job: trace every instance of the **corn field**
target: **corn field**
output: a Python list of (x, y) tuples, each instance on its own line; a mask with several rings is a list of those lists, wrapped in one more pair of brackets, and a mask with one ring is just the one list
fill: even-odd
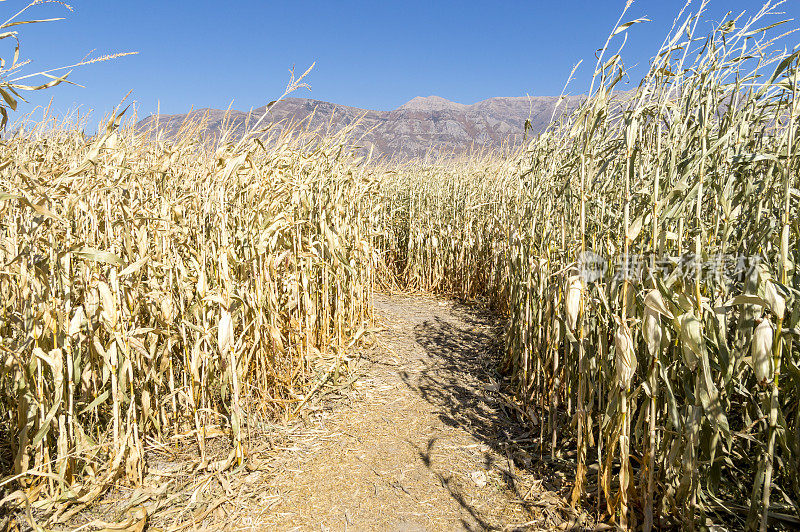
[[(515, 152), (387, 167), (357, 156), (346, 133), (320, 139), (294, 132), (204, 143), (197, 127), (186, 127), (176, 138), (162, 139), (157, 131), (138, 131), (118, 112), (91, 138), (76, 125), (38, 122), (0, 141), (0, 482), (5, 498), (31, 507), (52, 522), (66, 521), (118, 482), (139, 483), (147, 469), (144, 445), (182, 435), (193, 439), (202, 469), (221, 470), (241, 464), (248, 452), (248, 434), (263, 420), (290, 419), (307, 400), (309, 385), (345, 369), (345, 352), (371, 327), (373, 286), (386, 285), (484, 300), (507, 319), (504, 371), (510, 376), (543, 460), (573, 465), (570, 503), (625, 528), (699, 527), (716, 518), (753, 530), (800, 524), (800, 320), (798, 140), (800, 53), (775, 49), (781, 33), (774, 2), (752, 15), (735, 16), (701, 35), (704, 2), (696, 13), (681, 13), (638, 87), (620, 92), (626, 72), (621, 53), (609, 51), (635, 22), (619, 24), (600, 53), (591, 87), (579, 109)], [(225, 457), (208, 451), (208, 434), (222, 431), (229, 436)]]
[[(559, 460), (563, 447), (576, 449), (571, 503), (615, 520), (620, 527), (650, 529), (657, 524), (693, 528), (715, 513), (751, 529), (766, 529), (770, 518), (796, 527), (800, 504), (800, 399), (798, 235), (798, 124), (798, 54), (773, 49), (773, 39), (783, 27), (774, 20), (775, 5), (767, 5), (755, 15), (730, 18), (708, 35), (697, 35), (702, 14), (682, 14), (651, 63), (649, 71), (637, 88), (619, 93), (617, 84), (627, 75), (619, 53), (610, 54), (608, 42), (598, 61), (590, 94), (578, 111), (529, 144), (520, 158), (498, 162), (399, 170), (392, 178), (381, 243), (396, 274), (413, 287), (469, 297), (482, 296), (508, 317), (505, 370), (512, 374), (543, 453)], [(633, 23), (619, 24), (616, 35)]]
[[(332, 138), (307, 150), (302, 137), (281, 136), (267, 147), (254, 136), (207, 153), (191, 142), (191, 130), (175, 142), (161, 141), (150, 132), (137, 133), (130, 127), (118, 127), (122, 116), (115, 116), (95, 138), (87, 138), (75, 128), (40, 128), (13, 136), (0, 145), (0, 265), (0, 329), (3, 468), (29, 501), (56, 520), (67, 518), (119, 479), (142, 480), (144, 439), (163, 441), (176, 434), (189, 434), (195, 440), (202, 468), (224, 468), (241, 462), (246, 453), (245, 436), (258, 419), (289, 418), (302, 401), (305, 385), (329, 367), (336, 372), (344, 349), (369, 324), (373, 265), (369, 200), (376, 184)], [(206, 455), (206, 435), (223, 429), (231, 435), (230, 454), (215, 463)]]

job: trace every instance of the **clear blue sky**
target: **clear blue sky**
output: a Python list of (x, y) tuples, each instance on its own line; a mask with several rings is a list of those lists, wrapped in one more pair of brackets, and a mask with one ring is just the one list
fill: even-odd
[[(86, 87), (61, 86), (32, 97), (32, 104), (43, 104), (52, 96), (58, 113), (79, 105), (83, 110), (94, 109), (96, 117), (112, 109), (130, 89), (142, 117), (155, 111), (159, 100), (162, 112), (175, 113), (202, 107), (246, 109), (264, 104), (282, 93), (292, 64), (301, 72), (314, 61), (317, 65), (308, 79), (313, 89), (295, 94), (369, 109), (392, 110), (417, 95), (438, 95), (464, 104), (495, 96), (558, 95), (573, 65), (581, 58), (586, 59), (569, 93), (586, 92), (595, 49), (601, 47), (625, 3), (621, 0), (441, 1), (373, 1), (138, 0), (71, 0), (74, 13), (52, 4), (34, 7), (29, 14), (37, 17), (66, 16), (64, 21), (21, 27), (22, 57), (36, 59), (32, 67), (41, 69), (77, 62), (93, 49), (98, 54), (136, 50), (139, 55), (77, 69), (70, 78)], [(625, 19), (647, 16), (654, 21), (631, 29), (625, 56), (627, 63), (644, 65), (657, 49), (683, 2), (678, 0), (637, 0)], [(712, 0), (708, 18), (719, 21), (728, 10), (758, 10), (761, 0)], [(787, 18), (800, 18), (800, 0), (789, 0), (781, 7)], [(23, 6), (26, 0), (9, 0), (0, 4), (2, 15)], [(9, 61), (14, 45), (6, 38), (2, 55)], [(800, 42), (800, 34), (791, 37), (790, 45)]]

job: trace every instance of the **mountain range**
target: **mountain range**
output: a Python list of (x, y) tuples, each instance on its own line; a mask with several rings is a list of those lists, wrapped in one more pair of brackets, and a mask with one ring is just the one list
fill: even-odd
[[(369, 110), (312, 99), (288, 97), (274, 104), (262, 125), (272, 122), (279, 128), (298, 123), (311, 130), (332, 133), (353, 125), (351, 137), (359, 147), (373, 150), (375, 155), (405, 159), (422, 157), (429, 153), (457, 154), (478, 148), (495, 148), (519, 144), (524, 138), (526, 121), (528, 121), (528, 135), (541, 133), (553, 119), (558, 97), (494, 97), (469, 105), (454, 102), (438, 96), (416, 97), (392, 111)], [(183, 123), (203, 123), (203, 133), (215, 139), (227, 128), (230, 138), (239, 138), (268, 108), (264, 106), (248, 112), (201, 108), (184, 114), (164, 115), (152, 115), (140, 121), (137, 126), (141, 131), (150, 128), (157, 122), (159, 129), (168, 137), (176, 134)], [(573, 111), (585, 97), (581, 96), (567, 96), (559, 106), (556, 116)]]

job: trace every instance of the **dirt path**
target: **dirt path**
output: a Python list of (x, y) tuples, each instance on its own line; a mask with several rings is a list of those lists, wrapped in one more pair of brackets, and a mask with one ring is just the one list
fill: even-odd
[(363, 355), (355, 392), (333, 406), (319, 411), (291, 438), (270, 468), (277, 473), (269, 479), (254, 478), (253, 493), (258, 503), (229, 514), (229, 524), (260, 530), (375, 530), (402, 531), (550, 529), (561, 522), (560, 500), (529, 472), (530, 459), (519, 447), (507, 445), (510, 440), (526, 441), (513, 407), (497, 393), (501, 386), (495, 371), (500, 353), (500, 328), (492, 317), (476, 308), (428, 297), (377, 295), (375, 305), (380, 331), (376, 347)]

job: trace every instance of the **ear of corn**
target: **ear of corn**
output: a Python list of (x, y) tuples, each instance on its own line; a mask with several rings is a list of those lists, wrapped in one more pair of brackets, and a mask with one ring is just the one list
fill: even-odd
[(772, 325), (769, 320), (765, 318), (756, 326), (753, 335), (751, 346), (752, 365), (756, 379), (760, 383), (766, 382), (772, 377), (773, 371), (772, 349), (774, 334)]

